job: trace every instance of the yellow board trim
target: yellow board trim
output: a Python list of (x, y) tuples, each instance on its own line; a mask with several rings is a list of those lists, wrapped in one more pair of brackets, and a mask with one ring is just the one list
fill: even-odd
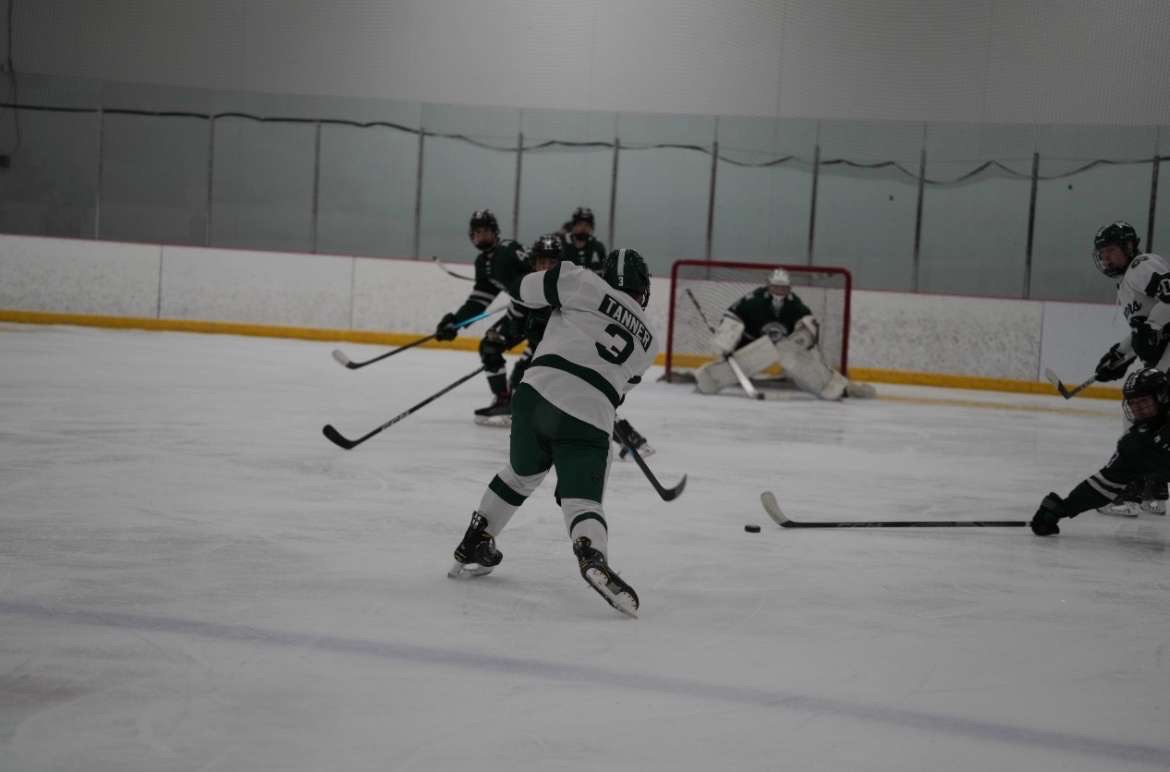
[[(126, 329), (223, 334), (325, 341), (340, 341), (391, 346), (404, 345), (418, 339), (420, 334), (321, 328), (310, 328), (230, 322), (127, 317), (0, 309), (0, 321), (27, 324), (50, 325), (54, 324)], [(1056, 395), (1055, 387), (1045, 382), (975, 376), (865, 368), (851, 368), (849, 374), (852, 379), (882, 383), (921, 385), (947, 388)], [(477, 350), (479, 338), (462, 337), (450, 342), (427, 341), (423, 347), (451, 350)], [(1091, 386), (1080, 392), (1079, 397), (1120, 400), (1121, 390), (1115, 387)], [(710, 357), (691, 355), (675, 356), (675, 365), (684, 368), (693, 368), (710, 361)], [(660, 353), (655, 363), (662, 365), (666, 361)]]

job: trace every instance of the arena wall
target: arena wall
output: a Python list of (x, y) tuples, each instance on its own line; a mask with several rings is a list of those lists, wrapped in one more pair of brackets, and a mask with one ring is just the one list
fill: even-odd
[[(396, 345), (432, 331), (439, 315), (460, 305), (471, 286), (424, 261), (177, 247), (0, 235), (0, 320), (279, 336)], [(852, 377), (876, 381), (1034, 392), (1052, 391), (1042, 375), (1047, 367), (1073, 381), (1089, 376), (1099, 356), (1123, 333), (1114, 308), (1106, 305), (871, 291), (854, 292), (849, 362)], [(667, 278), (656, 278), (649, 310), (652, 323), (662, 332), (666, 323)], [(445, 346), (471, 349), (476, 340), (470, 333)], [(1096, 387), (1088, 394), (1116, 398), (1117, 389)], [(470, 275), (470, 265), (452, 267)]]

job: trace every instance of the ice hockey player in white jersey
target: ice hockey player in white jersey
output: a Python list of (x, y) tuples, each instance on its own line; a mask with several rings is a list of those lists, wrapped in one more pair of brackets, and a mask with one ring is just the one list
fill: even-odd
[(713, 394), (740, 381), (742, 375), (735, 373), (736, 367), (747, 379), (777, 363), (782, 366), (787, 377), (801, 389), (822, 399), (839, 400), (846, 396), (874, 397), (873, 387), (867, 384), (852, 382), (826, 364), (817, 345), (819, 341), (819, 324), (810, 310), (792, 290), (789, 273), (780, 267), (771, 273), (767, 285), (749, 292), (725, 311), (712, 337), (712, 348), (717, 358), (695, 372), (697, 390), (703, 393)]
[(529, 307), (553, 309), (538, 350), (514, 396), (508, 461), (487, 487), (454, 556), (455, 562), (448, 574), (452, 579), (485, 575), (501, 562), (502, 554), (494, 542), (521, 504), (535, 491), (552, 466), (557, 470), (557, 493), (582, 577), (613, 607), (630, 616), (637, 616), (638, 595), (608, 564), (608, 527), (602, 503), (611, 458), (610, 443), (617, 408), (654, 360), (659, 348), (644, 313), (650, 291), (649, 271), (643, 258), (632, 249), (610, 252), (601, 277), (566, 260), (551, 269), (524, 275), (512, 296)]
[[(1165, 259), (1154, 253), (1139, 253), (1140, 240), (1134, 227), (1125, 221), (1117, 221), (1099, 228), (1094, 238), (1094, 261), (1099, 270), (1111, 279), (1117, 279), (1117, 303), (1130, 327), (1130, 333), (1111, 347), (1099, 361), (1095, 373), (1098, 381), (1107, 382), (1123, 377), (1133, 362), (1138, 359), (1147, 368), (1152, 367), (1164, 372), (1170, 369), (1170, 355), (1167, 351), (1167, 344), (1170, 339), (1170, 266)], [(1099, 509), (1102, 513), (1135, 517), (1142, 511), (1165, 514), (1167, 493), (1166, 483), (1157, 481), (1133, 484), (1114, 502)]]

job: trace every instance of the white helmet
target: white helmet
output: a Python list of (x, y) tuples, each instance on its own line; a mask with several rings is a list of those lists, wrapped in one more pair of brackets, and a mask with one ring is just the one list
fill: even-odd
[(768, 282), (768, 286), (780, 286), (791, 287), (791, 282), (788, 272), (781, 268), (777, 268), (770, 274)]

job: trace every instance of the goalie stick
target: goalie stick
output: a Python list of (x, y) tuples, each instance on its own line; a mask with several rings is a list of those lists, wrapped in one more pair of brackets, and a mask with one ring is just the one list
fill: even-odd
[(437, 255), (432, 257), (432, 261), (445, 273), (455, 278), (467, 281), (475, 281), (474, 277), (461, 274), (453, 271), (446, 267), (446, 266)]
[(664, 488), (642, 458), (638, 451), (629, 445), (624, 445), (659, 496), (665, 501), (671, 501), (679, 497), (685, 488), (687, 480), (687, 476), (685, 474), (677, 485), (671, 488)]
[(992, 521), (913, 521), (907, 520), (885, 521), (831, 521), (809, 522), (794, 521), (787, 518), (780, 508), (774, 494), (770, 491), (766, 491), (761, 494), (761, 501), (766, 512), (782, 528), (894, 528), (917, 527), (941, 527), (945, 528), (964, 527), (1023, 527), (1029, 525), (1028, 521), (1020, 520)]
[[(361, 368), (432, 340), (436, 338), (437, 332), (416, 340), (385, 353), (367, 360), (356, 362), (352, 361), (345, 353), (338, 349), (332, 350), (332, 357), (340, 364), (351, 370)], [(491, 311), (486, 311), (470, 318), (456, 325), (457, 328), (462, 329), (476, 322), (501, 311), (505, 307), (501, 307)]]
[(1070, 389), (1063, 383), (1053, 370), (1049, 368), (1045, 370), (1045, 377), (1054, 385), (1061, 396), (1066, 399), (1070, 399), (1092, 384), (1097, 381), (1096, 374), (1084, 382)]
[(330, 424), (325, 425), (322, 430), (325, 437), (335, 444), (344, 449), (349, 450), (364, 442), (412, 414), (428, 404), (484, 371), (485, 367), (481, 367), (462, 377), (403, 412), (362, 436), (354, 440), (345, 437)]
[[(765, 399), (764, 393), (757, 390), (732, 354), (726, 354), (725, 359), (742, 388), (749, 397), (758, 400)], [(690, 288), (686, 288), (684, 292), (693, 304), (702, 321), (712, 335), (716, 333), (715, 328), (711, 325), (699, 303)]]

